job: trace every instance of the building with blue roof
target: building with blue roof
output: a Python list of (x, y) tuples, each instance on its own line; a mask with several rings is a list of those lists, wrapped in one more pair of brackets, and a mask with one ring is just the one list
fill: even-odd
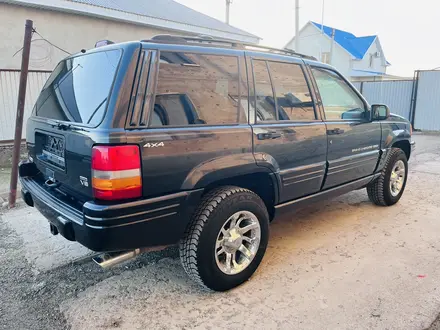
[[(387, 76), (386, 70), (390, 63), (386, 60), (378, 35), (364, 36), (359, 37), (349, 32), (320, 24), (315, 22), (309, 21), (299, 32), (299, 49), (295, 49), (295, 51), (316, 57), (323, 62), (333, 65), (342, 73), (353, 81), (374, 80), (381, 80)], [(295, 45), (295, 36), (284, 46), (290, 49), (294, 49)], [(330, 54), (333, 30), (334, 32), (334, 40), (333, 55)]]

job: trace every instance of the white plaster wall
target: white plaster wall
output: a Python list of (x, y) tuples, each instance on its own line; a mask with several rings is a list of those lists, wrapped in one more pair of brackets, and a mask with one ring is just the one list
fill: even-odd
[[(0, 20), (1, 24), (0, 33), (0, 69), (20, 69), (21, 53), (13, 57), (14, 53), (22, 47), (25, 21), (27, 19), (33, 20), (35, 29), (49, 41), (71, 53), (75, 53), (83, 49), (93, 48), (97, 40), (108, 39), (117, 42), (146, 39), (158, 34), (179, 34), (178, 32), (157, 29), (150, 27), (73, 14), (45, 10), (1, 3), (0, 8)], [(42, 40), (35, 40), (31, 46), (30, 69), (41, 70), (52, 70), (56, 65), (66, 54)], [(38, 35), (34, 34), (32, 39), (41, 39)]]
[[(360, 70), (372, 71), (377, 72), (381, 72), (385, 73), (386, 72), (385, 59), (383, 58), (383, 54), (381, 51), (379, 47), (379, 42), (377, 38), (372, 44), (366, 53), (363, 59), (361, 60), (353, 61), (353, 69)], [(377, 52), (381, 52), (381, 57), (375, 57), (374, 56), (372, 65), (370, 68), (370, 54), (374, 54)]]

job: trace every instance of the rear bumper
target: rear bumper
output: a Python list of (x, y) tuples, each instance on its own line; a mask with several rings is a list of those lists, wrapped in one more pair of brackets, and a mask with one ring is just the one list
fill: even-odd
[(411, 154), (412, 154), (416, 147), (416, 144), (414, 140), (410, 141), (411, 150)]
[(87, 202), (81, 206), (72, 202), (65, 196), (55, 190), (48, 190), (32, 177), (20, 177), (23, 199), (38, 209), (57, 229), (60, 234), (69, 240), (76, 241), (94, 251), (112, 251), (127, 250), (144, 247), (173, 244), (177, 243), (183, 234), (190, 218), (201, 197), (202, 190), (189, 191), (148, 199), (112, 205), (102, 205), (91, 202)]

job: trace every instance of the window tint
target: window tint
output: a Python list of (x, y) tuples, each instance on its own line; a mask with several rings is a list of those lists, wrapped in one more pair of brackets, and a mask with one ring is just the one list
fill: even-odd
[(154, 127), (167, 126), (181, 126), (206, 124), (210, 125), (231, 124), (246, 121), (241, 106), (238, 114), (239, 104), (239, 82), (238, 57), (168, 52), (161, 52), (160, 56), (159, 73), (154, 108), (150, 121), (150, 126)]
[(320, 68), (312, 68), (312, 71), (318, 86), (324, 108), (326, 119), (331, 120), (335, 120), (342, 119), (346, 120), (359, 119), (363, 119), (365, 115), (365, 106), (362, 100), (344, 80), (339, 75), (332, 71)]
[(313, 102), (311, 96), (305, 77), (300, 65), (289, 63), (273, 62), (267, 61), (275, 91), (279, 115), (279, 120), (316, 120)]
[(256, 60), (252, 60), (253, 66), (255, 85), (255, 93), (256, 105), (257, 121), (263, 121), (276, 120), (275, 105), (272, 86), (266, 63), (266, 61)]
[(107, 105), (109, 93), (115, 76), (121, 55), (121, 50), (111, 50), (83, 55), (67, 59), (59, 63), (47, 81), (36, 103), (34, 110), (34, 115), (57, 120), (88, 124), (95, 126), (100, 122), (103, 116)]

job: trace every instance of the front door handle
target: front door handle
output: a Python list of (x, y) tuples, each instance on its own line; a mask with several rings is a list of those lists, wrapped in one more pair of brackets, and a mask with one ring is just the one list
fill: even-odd
[(336, 135), (343, 134), (345, 131), (344, 130), (339, 128), (334, 128), (336, 129), (328, 130), (327, 129), (327, 134), (330, 135)]
[(281, 133), (273, 132), (267, 132), (265, 133), (258, 133), (257, 136), (258, 140), (274, 139), (281, 138), (282, 134)]

